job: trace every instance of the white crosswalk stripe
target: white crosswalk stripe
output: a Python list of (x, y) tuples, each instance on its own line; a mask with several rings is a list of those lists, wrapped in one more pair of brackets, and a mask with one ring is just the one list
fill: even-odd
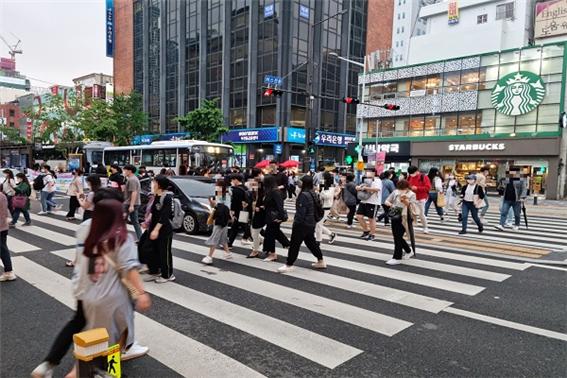
[[(420, 311), (431, 314), (447, 313), (460, 318), (471, 319), (559, 340), (567, 340), (565, 334), (459, 309), (454, 298), (467, 299), (484, 291), (487, 287), (500, 284), (531, 265), (512, 261), (439, 251), (432, 248), (420, 248), (418, 258), (405, 261), (400, 268), (387, 267), (383, 262), (390, 258), (392, 245), (385, 241), (372, 243), (345, 236), (346, 244), (321, 244), (329, 269), (325, 272), (298, 267), (288, 275), (282, 276), (274, 272), (279, 265), (245, 257), (240, 251), (235, 251), (231, 260), (224, 260), (220, 250), (213, 266), (205, 266), (197, 261), (209, 251), (203, 244), (204, 236), (189, 236), (181, 233), (172, 241), (175, 254), (173, 265), (179, 280), (163, 285), (148, 283), (145, 287), (152, 295), (256, 338), (263, 340), (275, 348), (287, 351), (328, 369), (334, 369), (365, 352), (352, 340), (337, 338), (323, 330), (314, 330), (292, 321), (264, 313), (261, 306), (252, 309), (234, 299), (219, 298), (207, 283), (221, 285), (229, 293), (244, 293), (255, 296), (256, 300), (275, 301), (283, 306), (292, 306), (313, 318), (340, 326), (345, 324), (381, 337), (394, 337), (415, 325), (414, 317), (394, 309)], [(19, 227), (9, 235), (8, 244), (15, 256), (13, 260), (18, 277), (33, 285), (46, 294), (69, 307), (74, 307), (68, 279), (34, 261), (34, 257), (47, 251), (61, 259), (73, 259), (77, 222), (67, 222), (61, 217), (47, 216), (35, 219), (32, 227)], [(251, 377), (264, 375), (209, 345), (203, 340), (198, 341), (145, 315), (136, 314), (137, 339), (150, 347), (150, 355), (176, 372), (185, 376)], [(353, 305), (337, 299), (337, 292), (346, 292), (355, 297), (364, 298), (367, 305)], [(303, 247), (298, 259), (303, 263), (315, 260)], [(192, 287), (193, 279), (204, 283), (200, 290)], [(387, 304), (391, 306), (373, 307), (374, 302)], [(285, 256), (286, 250), (278, 249), (278, 253)], [(282, 229), (289, 235), (289, 225)], [(303, 290), (298, 281), (310, 290)], [(423, 290), (436, 289), (430, 293)]]

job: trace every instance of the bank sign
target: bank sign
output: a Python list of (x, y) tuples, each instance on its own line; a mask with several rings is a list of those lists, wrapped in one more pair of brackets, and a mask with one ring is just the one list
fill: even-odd
[(236, 129), (230, 130), (221, 136), (221, 142), (245, 143), (279, 142), (279, 128), (275, 127), (268, 127), (270, 128), (242, 129)]
[(491, 99), (492, 104), (498, 112), (510, 116), (517, 116), (531, 112), (539, 106), (545, 95), (545, 86), (543, 80), (537, 75), (531, 72), (525, 71), (518, 71), (520, 72), (511, 73), (501, 78), (497, 83), (492, 92)]
[(316, 131), (315, 137), (313, 141), (316, 145), (327, 146), (342, 147), (346, 147), (347, 144), (355, 142), (357, 136), (350, 134), (334, 133), (330, 132), (320, 131)]

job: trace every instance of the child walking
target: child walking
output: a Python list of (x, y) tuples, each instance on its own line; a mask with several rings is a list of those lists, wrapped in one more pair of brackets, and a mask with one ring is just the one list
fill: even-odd
[(232, 254), (229, 250), (228, 243), (228, 225), (231, 217), (230, 214), (230, 209), (224, 204), (216, 201), (215, 197), (210, 197), (209, 202), (213, 211), (211, 215), (214, 222), (213, 232), (204, 244), (210, 246), (209, 254), (202, 259), (202, 264), (211, 265), (213, 262), (213, 255), (218, 245), (224, 247), (224, 256), (226, 260), (232, 258)]

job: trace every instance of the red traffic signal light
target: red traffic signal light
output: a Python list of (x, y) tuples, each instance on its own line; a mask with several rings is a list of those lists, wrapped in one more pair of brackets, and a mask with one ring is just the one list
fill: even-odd
[(383, 107), (384, 109), (392, 111), (396, 111), (400, 109), (400, 107), (399, 105), (391, 104), (384, 104)]
[(360, 102), (361, 101), (357, 98), (350, 97), (346, 97), (342, 99), (342, 103), (343, 102), (347, 104), (359, 104)]
[(268, 88), (263, 92), (263, 96), (268, 97), (275, 96), (280, 97), (284, 92), (281, 90), (276, 89), (272, 88)]

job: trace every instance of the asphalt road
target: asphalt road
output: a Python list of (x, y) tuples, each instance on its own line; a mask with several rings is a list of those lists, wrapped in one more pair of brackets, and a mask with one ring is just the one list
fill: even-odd
[[(334, 245), (323, 244), (323, 252), (330, 266), (325, 273), (313, 272), (308, 268), (313, 259), (305, 248), (294, 273), (283, 276), (274, 272), (281, 265), (243, 258), (250, 250), (235, 243), (234, 260), (224, 260), (219, 250), (213, 267), (204, 267), (199, 263), (204, 253), (203, 236), (176, 235), (174, 245), (176, 283), (146, 286), (152, 294), (153, 306), (144, 316), (137, 315), (136, 338), (150, 347), (150, 356), (124, 363), (123, 370), (127, 377), (159, 377), (182, 376), (204, 377), (237, 376), (301, 377), (322, 376), (335, 377), (410, 376), (451, 377), (558, 377), (567, 373), (567, 271), (560, 267), (535, 266), (500, 254), (485, 255), (440, 248), (418, 248), (418, 257), (409, 264), (389, 268), (383, 261), (391, 254), (391, 236), (380, 235), (381, 243), (365, 242), (344, 231)], [(19, 280), (0, 284), (0, 377), (26, 377), (46, 354), (57, 333), (72, 314), (68, 282), (71, 272), (64, 264), (66, 256), (72, 256), (72, 239), (79, 222), (66, 222), (61, 214), (44, 217), (33, 215), (33, 225), (44, 231), (18, 228), (9, 232), (15, 271)], [(556, 235), (567, 236), (567, 223), (559, 220), (540, 218), (542, 228), (550, 227)], [(72, 366), (72, 357), (70, 352), (56, 371), (56, 376), (63, 376)], [(479, 243), (478, 252), (483, 252), (483, 244)]]

